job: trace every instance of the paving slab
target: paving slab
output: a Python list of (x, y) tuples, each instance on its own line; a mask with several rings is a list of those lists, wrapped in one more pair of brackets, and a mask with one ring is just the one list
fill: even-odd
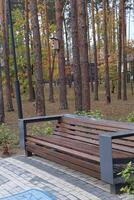
[(122, 195), (116, 195), (110, 194), (110, 190), (109, 185), (96, 179), (81, 173), (68, 169), (68, 168), (38, 157), (25, 157), (23, 154), (22, 156), (18, 156), (4, 159), (0, 159), (0, 198), (1, 198), (21, 192), (32, 189), (38, 189), (43, 191), (48, 192), (55, 196), (57, 200), (121, 200), (134, 200), (134, 196)]

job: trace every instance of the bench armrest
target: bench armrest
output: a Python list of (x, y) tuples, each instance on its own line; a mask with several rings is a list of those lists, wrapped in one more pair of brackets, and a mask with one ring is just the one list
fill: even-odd
[(121, 138), (134, 136), (134, 130), (129, 130), (127, 131), (120, 131), (113, 133), (109, 133), (100, 135), (100, 166), (101, 176), (101, 180), (102, 180), (108, 183), (113, 184), (114, 182), (113, 171), (113, 167), (112, 150), (112, 141), (113, 139), (117, 139)]
[(34, 123), (44, 121), (51, 121), (58, 120), (64, 115), (55, 115), (51, 116), (42, 116), (29, 118), (19, 119), (19, 138), (20, 146), (21, 148), (25, 148), (25, 140), (27, 131), (27, 127), (26, 125), (30, 123)]

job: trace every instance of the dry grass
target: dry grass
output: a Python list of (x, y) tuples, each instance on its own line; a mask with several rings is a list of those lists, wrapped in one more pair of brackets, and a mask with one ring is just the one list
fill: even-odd
[[(121, 100), (117, 100), (117, 94), (112, 94), (112, 103), (109, 105), (106, 104), (105, 99), (105, 92), (101, 85), (99, 96), (99, 101), (93, 101), (93, 95), (92, 93), (91, 107), (92, 111), (99, 110), (101, 111), (104, 116), (105, 119), (113, 119), (118, 120), (120, 119), (125, 120), (127, 116), (130, 112), (134, 111), (134, 96), (131, 95), (131, 91), (129, 89), (128, 94), (128, 100), (126, 101)], [(55, 103), (50, 103), (48, 100), (48, 87), (45, 88), (46, 106), (46, 111), (47, 115), (57, 114), (66, 113), (74, 113), (75, 109), (74, 108), (74, 92), (72, 87), (72, 89), (68, 88), (68, 104), (69, 108), (66, 110), (61, 110), (59, 109), (58, 92), (58, 87), (54, 88)], [(23, 107), (24, 117), (29, 117), (36, 116), (35, 109), (35, 103), (28, 102), (27, 97), (23, 95), (22, 99)], [(9, 126), (12, 130), (16, 132), (18, 124), (15, 99), (14, 98), (14, 102), (15, 112), (7, 113), (6, 111), (6, 121)]]

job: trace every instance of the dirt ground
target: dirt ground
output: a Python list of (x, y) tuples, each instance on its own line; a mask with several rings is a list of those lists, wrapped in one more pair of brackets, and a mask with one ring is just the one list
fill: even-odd
[[(131, 95), (131, 91), (129, 89), (128, 92), (128, 100), (126, 101), (121, 100), (117, 100), (117, 94), (115, 90), (115, 94), (112, 94), (112, 103), (108, 105), (105, 100), (105, 92), (103, 87), (100, 88), (99, 97), (99, 101), (94, 101), (94, 95), (92, 92), (91, 97), (91, 111), (100, 110), (102, 114), (103, 114), (105, 119), (121, 120), (125, 120), (129, 113), (133, 111), (134, 111), (134, 96)], [(56, 86), (54, 89), (54, 96), (55, 102), (51, 104), (48, 100), (48, 87), (45, 87), (46, 110), (46, 112), (47, 116), (48, 115), (66, 113), (73, 113), (75, 112), (74, 107), (74, 93), (73, 88), (68, 88), (68, 107), (70, 107), (66, 110), (60, 110), (59, 108), (58, 93), (58, 89)], [(28, 102), (28, 97), (25, 95), (22, 96), (23, 111), (24, 117), (29, 117), (36, 116), (35, 109), (35, 103)], [(6, 111), (6, 122), (13, 131), (17, 129), (18, 129), (18, 121), (16, 109), (16, 103), (14, 98), (14, 105), (15, 111), (13, 112), (7, 113)]]

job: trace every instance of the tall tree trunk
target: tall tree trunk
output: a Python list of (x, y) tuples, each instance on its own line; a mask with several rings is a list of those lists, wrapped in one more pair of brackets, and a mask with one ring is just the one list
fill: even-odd
[(115, 27), (116, 29), (115, 22), (115, 10), (116, 4), (116, 0), (113, 0), (112, 5), (112, 27), (113, 25), (112, 30), (112, 38), (113, 48), (113, 52), (117, 51), (116, 50), (116, 31)]
[(79, 48), (78, 35), (78, 31), (77, 10), (77, 0), (71, 0), (70, 5), (71, 3), (71, 20), (72, 36), (72, 45), (73, 61), (73, 69), (74, 83), (75, 99), (75, 107), (76, 111), (82, 111), (82, 88), (81, 77), (80, 60)]
[(108, 55), (108, 45), (107, 30), (107, 16), (106, 12), (107, 14), (107, 9), (106, 2), (107, 1), (103, 0), (103, 15), (104, 31), (104, 54), (105, 70), (105, 81), (106, 97), (106, 102), (109, 103), (111, 102), (110, 86), (109, 72), (109, 68)]
[(97, 54), (99, 61), (100, 59), (100, 55), (101, 45), (100, 32), (100, 19), (98, 7), (98, 3), (96, 0), (95, 4), (96, 12), (96, 17), (97, 31), (97, 45), (98, 49), (97, 47), (98, 51), (98, 56)]
[(50, 102), (54, 102), (53, 87), (53, 79), (52, 68), (51, 53), (50, 45), (49, 41), (50, 33), (49, 28), (48, 15), (47, 4), (45, 2), (45, 21), (46, 27), (45, 25), (46, 31), (46, 38), (47, 42), (48, 56), (48, 63), (49, 67), (48, 65), (49, 73), (49, 100)]
[(45, 115), (45, 104), (44, 91), (43, 78), (42, 61), (41, 44), (40, 35), (39, 26), (38, 15), (37, 4), (37, 0), (33, 0), (31, 1), (30, 2), (31, 20), (32, 29), (33, 33), (33, 46), (34, 50), (35, 64), (34, 68), (35, 76), (35, 81), (36, 87), (35, 85), (36, 102), (36, 111), (37, 115)]
[(98, 63), (97, 54), (96, 39), (96, 35), (95, 24), (95, 20), (94, 7), (95, 9), (94, 4), (94, 0), (91, 0), (92, 14), (92, 23), (93, 37), (93, 42), (94, 56), (94, 65), (95, 79), (95, 86), (94, 90), (95, 88), (94, 93), (94, 100), (98, 100)]
[(5, 119), (4, 106), (3, 92), (2, 79), (1, 66), (0, 67), (0, 123), (3, 123)]
[(77, 0), (78, 17), (78, 27), (79, 43), (80, 61), (81, 70), (82, 82), (82, 106), (83, 110), (87, 112), (90, 111), (90, 93), (89, 76), (89, 71), (88, 54), (88, 50), (87, 35), (87, 31), (86, 14), (86, 4), (85, 0), (79, 0), (78, 2)]
[(29, 41), (29, 31), (30, 33), (29, 24), (29, 7), (28, 9), (29, 1), (27, 0), (25, 0), (25, 24), (26, 22), (25, 27), (25, 34), (26, 50), (26, 59), (27, 67), (26, 65), (27, 69), (28, 82), (29, 92), (29, 101), (34, 101), (35, 99), (34, 90), (32, 82), (32, 70), (30, 58), (30, 54)]
[(1, 13), (1, 20), (2, 36), (3, 53), (3, 61), (5, 73), (6, 83), (6, 108), (8, 112), (15, 110), (13, 108), (13, 107), (11, 91), (11, 81), (10, 77), (9, 62), (9, 49), (8, 38), (9, 40), (8, 35), (8, 4), (7, 0), (3, 0), (2, 2), (1, 0), (1, 5), (0, 5), (2, 10)]
[(68, 37), (67, 25), (66, 24), (65, 15), (64, 17), (64, 28), (65, 32), (66, 44), (66, 51), (67, 61), (67, 65), (71, 64), (70, 63), (69, 50)]
[(119, 11), (119, 21), (118, 36), (118, 97), (117, 95), (118, 100), (120, 100), (122, 95), (121, 96), (122, 81), (121, 73), (122, 63), (122, 4), (120, 0)]
[(127, 60), (126, 49), (126, 14), (125, 10), (126, 10), (125, 6), (125, 2), (126, 1), (122, 0), (122, 54), (123, 58), (122, 56), (123, 68), (123, 100), (127, 100), (127, 63), (126, 58)]
[[(90, 18), (89, 13), (91, 13), (90, 10), (90, 5), (87, 0), (86, 0), (87, 2), (86, 1), (87, 5), (87, 27), (88, 41), (88, 52), (89, 64), (90, 64), (91, 64), (92, 60), (91, 55), (91, 44), (90, 39), (91, 41), (90, 30), (90, 26), (91, 26), (90, 22)], [(91, 92), (94, 92), (94, 86), (92, 73), (92, 69), (90, 65), (89, 65), (89, 76), (91, 85)]]
[(63, 8), (63, 1), (61, 0), (55, 0), (56, 17), (57, 34), (57, 38), (59, 42), (59, 48), (60, 46), (58, 53), (58, 58), (59, 74), (59, 81), (60, 97), (60, 108), (63, 109), (67, 109), (68, 105), (67, 104), (67, 94), (65, 73), (65, 63), (64, 48), (63, 31), (63, 12), (62, 14)]

